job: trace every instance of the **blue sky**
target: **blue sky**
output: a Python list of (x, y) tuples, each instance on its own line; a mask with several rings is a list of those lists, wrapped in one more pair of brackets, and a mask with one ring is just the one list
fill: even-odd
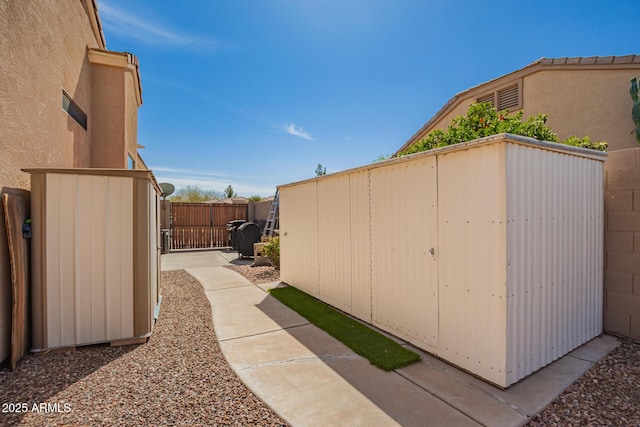
[(139, 111), (138, 142), (146, 147), (139, 152), (160, 182), (171, 182), (178, 188), (189, 185), (220, 192), (229, 184), (242, 196), (274, 194), (275, 186), (313, 177), (318, 162), (325, 166), (328, 173), (368, 164), (380, 155), (393, 153), (456, 93), (523, 67), (542, 57), (597, 56), (640, 54), (637, 45), (637, 1), (514, 1), (310, 0), (194, 0), (183, 2), (164, 0), (98, 0), (98, 5), (108, 49), (135, 53), (139, 57), (144, 101)]

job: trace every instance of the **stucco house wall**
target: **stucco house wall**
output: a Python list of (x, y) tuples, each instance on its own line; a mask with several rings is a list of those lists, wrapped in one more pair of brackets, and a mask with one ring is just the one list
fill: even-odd
[(573, 135), (580, 137), (588, 136), (595, 141), (608, 141), (610, 151), (635, 147), (637, 144), (633, 135), (634, 124), (631, 115), (632, 102), (629, 93), (629, 81), (631, 77), (640, 77), (640, 56), (630, 55), (621, 57), (562, 58), (549, 59), (543, 58), (519, 70), (461, 92), (454, 97), (397, 151), (402, 151), (415, 142), (427, 136), (434, 129), (446, 130), (452, 119), (458, 115), (464, 116), (471, 104), (476, 102), (485, 95), (515, 85), (519, 85), (520, 101), (517, 108), (508, 108), (512, 112), (523, 111), (525, 120), (529, 116), (542, 113), (548, 115), (548, 123), (561, 140)]
[[(20, 169), (38, 167), (86, 168), (98, 167), (127, 168), (129, 152), (137, 160), (136, 164), (145, 167), (137, 152), (137, 108), (142, 103), (139, 70), (134, 55), (107, 51), (95, 0), (13, 0), (0, 2), (0, 125), (0, 194), (15, 189), (30, 190), (30, 176)], [(0, 208), (0, 362), (8, 356), (11, 307), (11, 292), (10, 269), (3, 209)], [(62, 109), (64, 91), (87, 116), (86, 129)]]
[(567, 70), (542, 71), (524, 77), (523, 94), (525, 117), (542, 112), (548, 114), (548, 123), (561, 139), (574, 135), (579, 137), (588, 136), (595, 141), (608, 141), (610, 151), (636, 147), (637, 143), (632, 133), (634, 125), (631, 115), (632, 101), (629, 94), (629, 82), (632, 77), (640, 76), (640, 63), (636, 63), (634, 68), (628, 69), (624, 68), (620, 69), (612, 68), (599, 70), (578, 68)]

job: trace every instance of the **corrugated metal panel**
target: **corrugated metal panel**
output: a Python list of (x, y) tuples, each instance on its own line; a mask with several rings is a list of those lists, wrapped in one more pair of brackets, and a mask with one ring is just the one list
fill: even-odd
[(509, 143), (506, 151), (507, 177), (507, 272), (508, 294), (507, 329), (507, 385), (544, 366), (601, 333), (602, 329), (602, 315), (603, 179), (601, 162)]
[(435, 155), (371, 170), (370, 181), (371, 209), (372, 285), (372, 313), (373, 323), (388, 331), (424, 347), (433, 348), (438, 347), (438, 274), (437, 263), (429, 253), (431, 247), (437, 249), (437, 184)]
[(371, 313), (372, 298), (371, 289), (371, 231), (369, 183), (369, 171), (361, 171), (349, 175), (350, 203), (351, 262), (352, 315), (368, 322), (372, 322)]
[(107, 197), (104, 201), (107, 219), (106, 223), (105, 262), (106, 301), (107, 305), (106, 316), (106, 340), (133, 337), (133, 256), (133, 223), (132, 219), (133, 207), (133, 179), (117, 178), (113, 180), (110, 177), (107, 186)]
[(304, 291), (314, 296), (318, 296), (319, 291), (318, 284), (318, 219), (317, 182), (313, 181), (296, 186), (280, 189), (280, 206), (279, 219), (280, 223), (281, 267), (281, 278), (283, 282), (292, 284)]
[(133, 329), (133, 278), (132, 178), (48, 174), (46, 180), (46, 284), (47, 348), (66, 346), (132, 337)]
[(505, 364), (506, 277), (505, 270), (506, 245), (504, 144), (493, 144), (467, 150), (456, 151), (438, 156), (438, 177), (439, 271), (440, 347), (436, 354), (455, 364), (497, 384), (501, 384), (504, 378)]
[[(502, 135), (360, 168), (317, 179), (281, 186), (282, 280), (378, 326), (496, 384), (508, 386), (592, 338), (602, 331), (602, 251), (603, 237), (602, 162), (605, 157), (599, 153), (521, 137)], [(346, 295), (350, 270), (351, 310)]]
[(350, 193), (349, 176), (343, 176), (319, 181), (317, 185), (318, 197), (318, 265), (319, 283), (323, 283), (319, 290), (318, 295), (320, 299), (344, 311), (351, 312), (351, 250)]

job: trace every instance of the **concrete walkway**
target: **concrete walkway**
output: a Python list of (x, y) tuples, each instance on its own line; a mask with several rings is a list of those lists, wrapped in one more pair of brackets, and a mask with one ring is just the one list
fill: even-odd
[(235, 260), (237, 254), (223, 251), (168, 253), (162, 256), (162, 270), (184, 269), (201, 283), (212, 306), (214, 328), (224, 355), (238, 376), (256, 395), (293, 426), (357, 425), (450, 426), (518, 426), (528, 422), (527, 415), (538, 413), (597, 361), (620, 344), (612, 337), (604, 335), (593, 340), (506, 390), (501, 390), (424, 353), (408, 344), (403, 344), (422, 355), (422, 362), (391, 372), (380, 370), (270, 296), (266, 290), (280, 284), (274, 283), (257, 286), (223, 266)]

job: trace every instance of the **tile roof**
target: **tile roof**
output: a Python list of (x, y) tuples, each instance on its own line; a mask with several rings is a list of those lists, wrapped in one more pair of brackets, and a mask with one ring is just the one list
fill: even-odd
[(626, 55), (624, 56), (610, 56), (576, 57), (548, 58), (541, 58), (532, 64), (551, 65), (604, 65), (627, 64), (640, 64), (640, 55)]

